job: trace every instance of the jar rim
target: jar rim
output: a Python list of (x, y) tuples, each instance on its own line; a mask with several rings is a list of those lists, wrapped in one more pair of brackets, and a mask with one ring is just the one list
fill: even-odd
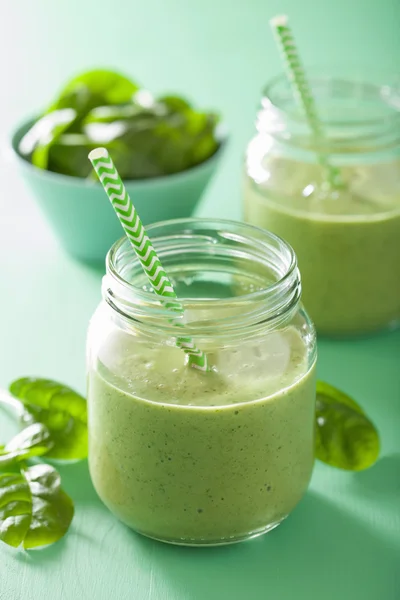
[[(265, 291), (275, 289), (290, 276), (297, 266), (297, 261), (295, 253), (289, 243), (279, 236), (269, 231), (259, 227), (238, 221), (226, 219), (199, 218), (195, 217), (160, 221), (145, 226), (146, 232), (149, 234), (158, 228), (169, 226), (197, 223), (206, 225), (213, 223), (229, 226), (239, 226), (251, 231), (257, 232), (261, 234), (270, 241), (274, 241), (278, 243), (288, 251), (290, 255), (290, 265), (287, 271), (279, 280), (268, 286), (264, 289), (241, 296), (239, 298), (248, 300), (257, 297)], [(128, 244), (127, 236), (123, 236), (113, 244), (108, 253), (106, 259), (106, 265), (110, 267), (110, 271), (123, 284), (129, 286), (149, 301), (158, 300), (160, 297), (151, 292), (147, 292), (126, 281), (118, 272), (115, 263), (116, 256), (121, 247)], [(235, 297), (216, 299), (212, 302), (222, 302), (233, 299)], [(197, 298), (196, 302), (207, 302), (209, 299)], [(180, 298), (182, 301), (186, 298)], [(137, 258), (134, 259), (139, 262)]]
[[(393, 111), (383, 119), (379, 116), (363, 117), (359, 116), (353, 121), (355, 125), (366, 124), (372, 126), (379, 125), (381, 126), (400, 119), (400, 77), (393, 74), (387, 81), (381, 77), (377, 80), (359, 75), (326, 75), (320, 67), (307, 68), (308, 80), (311, 89), (325, 85), (327, 89), (331, 91), (341, 89), (348, 92), (352, 89), (360, 99), (374, 96), (376, 100), (385, 105)], [(283, 117), (289, 113), (281, 104), (277, 96), (276, 87), (283, 84), (290, 91), (290, 83), (285, 73), (280, 73), (270, 78), (262, 91), (263, 99), (270, 103), (275, 111)], [(289, 116), (295, 121), (304, 122), (305, 117), (301, 114)], [(330, 125), (329, 120), (325, 124)], [(334, 120), (331, 124), (335, 124)]]
[[(281, 238), (270, 232), (254, 226), (234, 220), (203, 218), (187, 218), (158, 222), (145, 227), (158, 253), (161, 242), (174, 238), (177, 242), (168, 255), (178, 251), (179, 243), (184, 244), (187, 249), (191, 239), (196, 240), (195, 231), (207, 230), (214, 233), (216, 239), (208, 238), (204, 244), (205, 249), (208, 245), (209, 256), (216, 256), (217, 252), (222, 250), (222, 243), (218, 246), (218, 239), (227, 242), (224, 252), (229, 251), (229, 244), (245, 240), (251, 250), (258, 253), (257, 257), (260, 262), (272, 259), (267, 253), (273, 251), (275, 257), (281, 256), (280, 272), (275, 281), (262, 288), (241, 295), (215, 298), (179, 297), (179, 302), (185, 310), (193, 307), (203, 310), (209, 308), (221, 313), (233, 305), (242, 309), (242, 318), (248, 323), (245, 317), (250, 315), (253, 323), (259, 322), (267, 317), (272, 318), (298, 304), (301, 292), (300, 278), (297, 266), (297, 258), (291, 246)], [(107, 255), (106, 262), (107, 273), (103, 282), (103, 295), (111, 299), (113, 307), (125, 316), (140, 320), (151, 312), (159, 318), (166, 317), (171, 320), (172, 314), (163, 304), (161, 298), (152, 291), (148, 291), (127, 280), (121, 272), (121, 256), (129, 257), (138, 273), (142, 273), (140, 263), (133, 250), (128, 239), (124, 237), (114, 243)], [(175, 231), (179, 232), (170, 237), (153, 235), (158, 232)], [(224, 325), (234, 327), (238, 325), (237, 319), (228, 324), (229, 318)], [(249, 308), (249, 315), (243, 315), (243, 307)], [(159, 259), (164, 263), (162, 248)], [(271, 314), (265, 314), (269, 310)]]

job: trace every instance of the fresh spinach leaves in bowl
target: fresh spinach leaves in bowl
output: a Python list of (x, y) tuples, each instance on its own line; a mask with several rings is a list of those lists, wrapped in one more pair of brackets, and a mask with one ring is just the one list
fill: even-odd
[(92, 176), (91, 166), (86, 156), (94, 147), (103, 146), (110, 152), (122, 178), (129, 180), (143, 179), (163, 176), (184, 171), (205, 161), (217, 151), (220, 145), (216, 131), (219, 118), (217, 114), (197, 111), (185, 100), (177, 96), (162, 96), (156, 99), (150, 93), (120, 74), (105, 70), (95, 70), (83, 74), (71, 80), (45, 113), (36, 121), (20, 142), (18, 152), (36, 167), (66, 175), (84, 178)]

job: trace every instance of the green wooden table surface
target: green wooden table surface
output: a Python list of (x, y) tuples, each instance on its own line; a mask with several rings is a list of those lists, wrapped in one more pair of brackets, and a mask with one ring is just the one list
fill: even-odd
[[(400, 331), (351, 342), (319, 341), (319, 376), (343, 388), (360, 400), (378, 426), (382, 437), (382, 456), (375, 467), (360, 474), (346, 474), (317, 463), (309, 492), (290, 518), (271, 534), (247, 543), (219, 549), (187, 549), (170, 547), (139, 537), (114, 519), (98, 500), (88, 477), (87, 463), (61, 468), (64, 485), (76, 503), (76, 516), (67, 538), (45, 551), (24, 553), (0, 546), (0, 600), (226, 600), (310, 600), (400, 600)], [(200, 207), (199, 215), (240, 217), (240, 172), (243, 149), (250, 134), (260, 88), (281, 66), (268, 29), (268, 18), (281, 11), (289, 12), (307, 63), (363, 63), (375, 68), (394, 69), (398, 67), (400, 8), (398, 0), (321, 1), (236, 0), (114, 0), (113, 4), (100, 0), (17, 0), (3, 0), (0, 42), (2, 84), (0, 98), (0, 136), (5, 136), (15, 120), (43, 106), (63, 80), (78, 70), (97, 65), (119, 66), (155, 91), (182, 91), (202, 104), (221, 109), (232, 132), (230, 145), (220, 169)], [(57, 243), (13, 169), (3, 160), (0, 167), (1, 186), (0, 202), (0, 385), (4, 386), (15, 377), (31, 374), (59, 379), (84, 392), (85, 380), (85, 336), (87, 323), (99, 299), (101, 273), (70, 261), (58, 248)], [(0, 443), (15, 431), (14, 423), (0, 411)]]

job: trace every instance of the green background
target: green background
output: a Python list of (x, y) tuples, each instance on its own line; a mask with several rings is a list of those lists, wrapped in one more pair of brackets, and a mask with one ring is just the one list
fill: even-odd
[[(0, 600), (76, 600), (119, 600), (283, 600), (319, 598), (326, 600), (398, 600), (400, 596), (400, 387), (399, 375), (400, 331), (351, 342), (319, 342), (319, 375), (354, 395), (368, 411), (382, 434), (382, 456), (375, 468), (360, 474), (341, 473), (318, 463), (307, 495), (287, 522), (270, 535), (245, 544), (219, 549), (199, 550), (172, 548), (139, 537), (115, 520), (95, 497), (85, 463), (61, 469), (65, 487), (76, 502), (76, 517), (69, 535), (55, 546), (40, 552), (16, 552), (3, 545), (0, 549)], [(207, 0), (116, 0), (112, 2), (85, 0), (16, 0), (3, 0), (0, 45), (2, 83), (0, 99), (0, 132), (4, 139), (15, 121), (43, 107), (63, 81), (77, 71), (99, 65), (121, 68), (154, 91), (180, 91), (203, 106), (220, 108), (231, 131), (231, 142), (220, 170), (204, 198), (199, 215), (240, 217), (240, 170), (245, 144), (250, 135), (260, 90), (265, 81), (281, 68), (268, 26), (268, 19), (276, 13), (288, 12), (307, 64), (360, 65), (373, 69), (396, 70), (400, 53), (400, 3), (396, 0), (315, 1)], [(4, 155), (0, 168), (3, 183), (0, 196), (0, 385), (6, 386), (13, 378), (30, 374), (56, 378), (84, 391), (85, 336), (87, 323), (99, 299), (101, 273), (75, 263), (63, 255), (32, 200)], [(0, 441), (5, 441), (16, 427), (3, 411), (0, 415)]]

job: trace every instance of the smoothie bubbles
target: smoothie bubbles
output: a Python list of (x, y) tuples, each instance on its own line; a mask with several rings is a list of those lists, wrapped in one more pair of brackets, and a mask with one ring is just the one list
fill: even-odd
[(400, 115), (400, 94), (393, 88), (365, 81), (331, 78), (325, 74), (311, 73), (307, 81), (285, 19), (279, 18), (273, 22), (289, 76), (276, 77), (266, 88), (256, 123), (257, 133), (248, 145), (244, 179), (244, 219), (272, 231), (289, 242), (297, 253), (303, 288), (303, 301), (320, 333), (335, 336), (357, 335), (396, 325), (400, 319)]
[[(190, 545), (228, 544), (258, 535), (276, 527), (292, 510), (306, 491), (314, 463), (315, 381), (315, 329), (300, 304), (300, 281), (294, 252), (284, 241), (269, 233), (247, 225), (227, 221), (181, 220), (156, 224), (146, 229), (178, 299), (180, 314), (156, 293), (128, 239), (119, 240), (108, 253), (102, 301), (90, 323), (88, 346), (89, 468), (97, 493), (116, 516), (139, 533), (167, 542)], [(207, 359), (207, 371), (195, 368), (181, 342), (184, 337)]]

